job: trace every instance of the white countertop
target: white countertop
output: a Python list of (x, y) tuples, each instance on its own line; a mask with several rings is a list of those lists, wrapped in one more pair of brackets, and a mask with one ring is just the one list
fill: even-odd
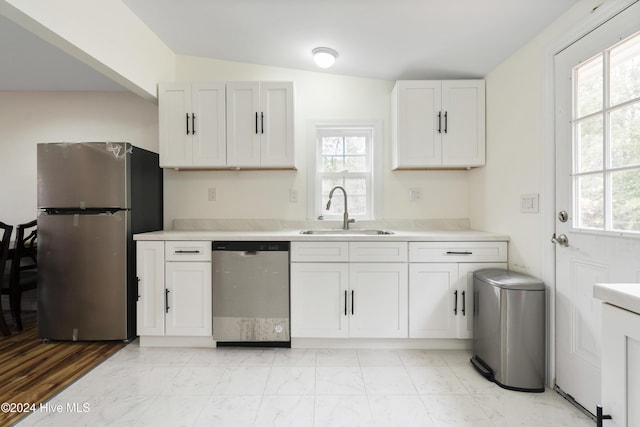
[(605, 302), (635, 313), (640, 314), (640, 283), (610, 283), (606, 284), (596, 284), (594, 287), (593, 296)]
[(145, 240), (149, 241), (158, 240), (189, 240), (193, 241), (202, 240), (242, 240), (246, 241), (251, 240), (260, 241), (275, 240), (298, 241), (427, 241), (509, 241), (509, 236), (500, 234), (471, 230), (423, 231), (400, 231), (390, 230), (394, 234), (384, 235), (331, 234), (315, 235), (300, 234), (300, 230), (254, 231), (244, 230), (240, 231), (190, 230), (167, 230), (137, 234), (133, 236), (135, 240)]

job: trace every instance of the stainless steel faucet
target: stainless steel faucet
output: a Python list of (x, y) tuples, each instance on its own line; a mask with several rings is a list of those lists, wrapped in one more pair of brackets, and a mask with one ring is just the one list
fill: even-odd
[(355, 222), (355, 219), (349, 219), (348, 211), (347, 194), (345, 189), (341, 186), (336, 186), (331, 189), (329, 195), (329, 199), (326, 206), (326, 210), (330, 209), (332, 197), (335, 190), (338, 189), (342, 191), (344, 195), (344, 204), (343, 225), (343, 229), (348, 231), (349, 227), (349, 223)]

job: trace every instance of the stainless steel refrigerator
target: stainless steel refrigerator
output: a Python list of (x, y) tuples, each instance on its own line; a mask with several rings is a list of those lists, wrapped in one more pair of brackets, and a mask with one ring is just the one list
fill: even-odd
[(129, 340), (135, 336), (137, 288), (133, 234), (162, 229), (162, 172), (157, 154), (135, 147), (128, 143), (89, 142), (85, 143), (47, 143), (37, 145), (38, 241), (38, 321), (39, 338), (49, 340), (89, 341), (106, 340)]

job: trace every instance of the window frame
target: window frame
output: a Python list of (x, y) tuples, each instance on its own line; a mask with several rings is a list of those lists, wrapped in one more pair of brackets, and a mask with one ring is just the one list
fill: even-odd
[[(640, 42), (640, 32), (637, 32), (602, 50), (597, 54), (575, 66), (572, 71), (573, 80), (572, 85), (572, 118), (571, 122), (572, 130), (572, 184), (573, 210), (572, 231), (585, 232), (605, 235), (628, 236), (640, 237), (640, 230), (633, 230), (615, 229), (613, 219), (613, 175), (620, 172), (640, 170), (640, 163), (632, 165), (614, 166), (611, 156), (612, 149), (611, 128), (611, 115), (617, 111), (640, 103), (640, 98), (632, 98), (612, 105), (610, 89), (612, 79), (610, 74), (611, 68), (610, 56), (612, 51), (621, 45), (633, 39)], [(600, 58), (602, 63), (602, 108), (596, 111), (581, 114), (578, 110), (578, 88), (580, 83), (578, 77), (579, 70), (583, 67)], [(578, 130), (581, 124), (593, 118), (601, 118), (603, 130), (601, 167), (588, 170), (581, 170), (579, 146), (580, 139)], [(602, 177), (603, 228), (583, 226), (581, 218), (582, 213), (580, 203), (580, 179), (591, 177)]]
[(325, 211), (326, 200), (322, 200), (321, 196), (322, 190), (322, 177), (333, 174), (320, 172), (320, 164), (321, 158), (319, 136), (321, 132), (347, 132), (358, 130), (370, 132), (371, 137), (370, 148), (370, 159), (371, 169), (369, 173), (363, 172), (348, 173), (353, 176), (369, 176), (369, 187), (367, 197), (369, 203), (367, 216), (355, 215), (349, 212), (351, 218), (358, 220), (373, 220), (381, 218), (382, 206), (382, 176), (383, 170), (382, 163), (383, 159), (382, 148), (382, 120), (368, 120), (364, 121), (354, 120), (346, 120), (342, 121), (310, 121), (308, 128), (308, 144), (307, 215), (308, 219), (313, 220), (319, 219), (320, 215), (327, 220), (335, 220), (342, 219), (342, 215), (327, 215)]

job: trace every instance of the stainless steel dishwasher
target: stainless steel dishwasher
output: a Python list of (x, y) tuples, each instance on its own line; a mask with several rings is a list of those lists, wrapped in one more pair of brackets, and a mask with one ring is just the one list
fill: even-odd
[(291, 242), (271, 241), (214, 241), (212, 245), (213, 318), (213, 338), (221, 345), (264, 345), (290, 347), (289, 250)]

